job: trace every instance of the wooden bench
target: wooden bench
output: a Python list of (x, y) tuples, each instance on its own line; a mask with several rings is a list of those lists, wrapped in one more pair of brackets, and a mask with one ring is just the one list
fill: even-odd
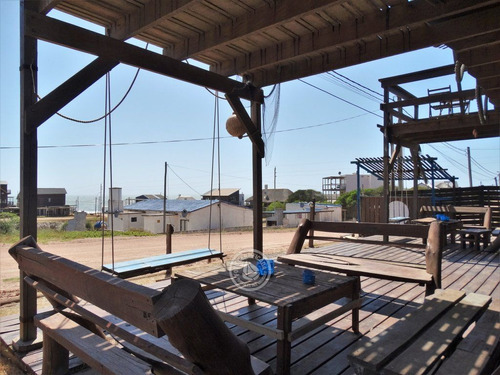
[(442, 206), (433, 206), (425, 205), (420, 208), (419, 217), (427, 217), (431, 216), (433, 217), (437, 214), (444, 214), (450, 218), (462, 221), (463, 227), (491, 229), (492, 212), (491, 207), (456, 206), (452, 205)]
[(499, 366), (500, 354), (500, 301), (496, 300), (488, 307), (492, 297), (473, 293), (466, 295), (463, 291), (447, 290), (437, 290), (434, 295), (426, 297), (424, 304), (384, 331), (372, 338), (365, 337), (361, 339), (352, 353), (348, 355), (348, 360), (358, 375), (377, 374), (433, 374), (446, 375), (455, 374), (482, 375), (491, 374)]
[[(441, 288), (441, 268), (443, 236), (441, 225), (435, 221), (428, 226), (399, 224), (385, 224), (342, 222), (320, 222), (303, 219), (297, 229), (288, 250), (287, 255), (278, 257), (278, 260), (284, 263), (343, 273), (354, 276), (366, 276), (396, 281), (411, 282), (426, 286), (426, 295), (432, 294), (436, 288)], [(319, 254), (300, 253), (305, 240), (311, 238), (318, 240), (340, 240), (330, 236), (319, 236), (317, 232), (352, 233), (367, 236), (378, 235), (423, 238), (427, 238), (426, 245), (371, 240), (362, 238), (358, 239), (341, 239), (345, 241), (353, 241), (361, 243), (379, 244), (386, 249), (390, 246), (396, 246), (413, 247), (425, 249), (425, 265), (361, 258), (332, 255), (323, 253)], [(313, 235), (307, 235), (311, 231)]]
[(160, 291), (138, 285), (41, 250), (32, 237), (26, 237), (8, 251), (18, 263), (21, 271), (26, 275), (25, 282), (41, 292), (55, 308), (51, 312), (35, 315), (34, 324), (43, 331), (43, 356), (42, 375), (64, 374), (68, 373), (69, 351), (99, 373), (108, 374), (151, 374), (159, 370), (174, 374), (232, 373), (253, 374), (267, 374), (272, 373), (268, 365), (250, 355), (248, 347), (234, 335), (216, 313), (198, 283), (191, 280), (181, 280)]
[(478, 228), (468, 228), (464, 229), (457, 230), (457, 234), (458, 234), (460, 238), (461, 247), (465, 248), (467, 243), (474, 247), (475, 250), (478, 251), (480, 250), (480, 244), (483, 243), (483, 249), (486, 249), (490, 243), (490, 239), (492, 231), (490, 229)]

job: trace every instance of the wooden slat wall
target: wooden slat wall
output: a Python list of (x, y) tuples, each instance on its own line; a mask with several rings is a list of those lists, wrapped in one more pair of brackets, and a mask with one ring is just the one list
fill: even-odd
[[(383, 201), (383, 197), (361, 197), (361, 222), (369, 222), (378, 223), (382, 222), (381, 218)], [(396, 198), (391, 196), (390, 202), (395, 201), (401, 201), (408, 206), (410, 217), (416, 217), (419, 215), (413, 215), (413, 197), (411, 196), (405, 197), (403, 194), (403, 197), (399, 196)], [(423, 205), (430, 205), (431, 201), (430, 197), (418, 197), (418, 209)]]
[[(492, 207), (492, 227), (500, 227), (500, 187), (494, 186), (480, 186), (469, 188), (443, 189), (435, 190), (435, 194), (437, 201), (436, 205), (444, 205), (467, 206), (479, 207), (488, 206)], [(372, 222), (376, 223), (381, 222), (381, 217), (382, 197), (362, 197), (361, 202), (361, 222)], [(468, 224), (482, 225), (482, 219), (477, 215), (457, 214), (456, 218), (461, 220)], [(431, 205), (431, 190), (419, 191), (418, 206), (419, 210), (422, 205)], [(410, 215), (412, 218), (413, 196), (407, 196), (402, 197), (398, 196), (397, 198), (391, 197), (391, 201), (395, 200), (399, 200), (406, 204), (410, 211)]]

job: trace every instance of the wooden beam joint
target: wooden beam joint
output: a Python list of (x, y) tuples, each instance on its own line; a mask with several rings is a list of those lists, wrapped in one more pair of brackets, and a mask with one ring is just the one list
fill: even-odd
[(237, 95), (233, 93), (226, 93), (225, 95), (234, 112), (238, 118), (240, 120), (247, 130), (248, 135), (252, 142), (256, 147), (261, 158), (265, 157), (265, 149), (261, 134), (246, 111), (241, 101)]

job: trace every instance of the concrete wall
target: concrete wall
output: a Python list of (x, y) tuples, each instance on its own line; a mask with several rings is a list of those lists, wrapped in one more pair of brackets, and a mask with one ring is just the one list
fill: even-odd
[[(126, 212), (120, 213), (118, 217), (114, 217), (114, 230), (119, 231), (124, 231), (132, 229), (142, 229), (154, 233), (163, 233), (163, 214), (157, 213)], [(169, 214), (166, 218), (166, 223), (174, 226), (175, 232), (186, 231), (208, 230), (209, 224), (210, 207), (206, 207), (199, 210), (188, 213), (184, 216), (181, 214)], [(245, 227), (251, 227), (253, 223), (253, 211), (247, 208), (233, 205), (222, 202), (222, 229)], [(215, 203), (212, 207), (212, 216), (211, 229), (219, 230), (219, 205)]]
[[(379, 187), (383, 185), (383, 180), (378, 180), (375, 176), (371, 175), (360, 175), (360, 179), (361, 189), (371, 189)], [(357, 190), (357, 178), (356, 173), (348, 175), (345, 175), (346, 192), (351, 192), (349, 191)]]

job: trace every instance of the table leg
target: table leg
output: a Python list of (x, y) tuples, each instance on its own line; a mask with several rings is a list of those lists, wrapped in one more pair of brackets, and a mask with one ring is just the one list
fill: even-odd
[(289, 340), (289, 335), (291, 331), (292, 326), (291, 315), (290, 307), (292, 306), (288, 305), (283, 307), (278, 307), (277, 325), (277, 329), (283, 331), (284, 335), (283, 340), (277, 340), (277, 353), (276, 370), (276, 374), (290, 374), (291, 350), (291, 343)]
[(256, 302), (257, 301), (253, 298), (248, 297), (248, 304), (250, 305), (254, 305)]
[[(352, 329), (354, 333), (359, 333), (359, 308), (356, 308), (352, 310)], [(360, 281), (360, 277), (357, 277), (357, 279), (353, 287), (352, 297), (351, 297), (353, 301), (359, 299), (360, 297), (360, 292), (361, 288)]]

